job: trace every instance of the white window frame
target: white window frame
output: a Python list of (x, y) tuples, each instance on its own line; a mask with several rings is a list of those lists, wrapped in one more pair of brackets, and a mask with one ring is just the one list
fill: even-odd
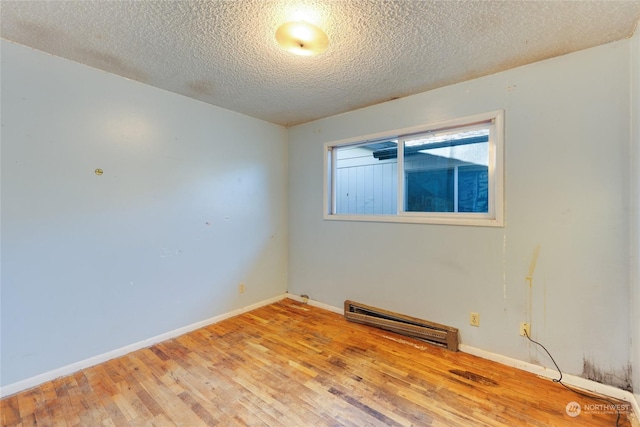
[[(434, 224), (504, 227), (504, 110), (499, 110), (452, 120), (396, 130), (324, 143), (323, 206), (325, 220), (386, 222)], [(430, 212), (408, 212), (404, 210), (404, 146), (400, 141), (413, 135), (483, 124), (490, 124), (488, 156), (489, 160), (488, 172), (489, 188), (488, 213)], [(398, 138), (397, 164), (398, 178), (398, 213), (393, 215), (369, 214), (336, 214), (336, 201), (336, 148)]]

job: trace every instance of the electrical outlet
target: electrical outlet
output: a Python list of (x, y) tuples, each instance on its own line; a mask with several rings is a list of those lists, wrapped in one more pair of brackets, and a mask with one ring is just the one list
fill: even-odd
[[(519, 326), (519, 335), (522, 336), (531, 336), (530, 324), (525, 322), (521, 322)], [(526, 330), (526, 335), (525, 333)]]
[(470, 315), (470, 325), (478, 327), (480, 326), (480, 317), (479, 313), (471, 312)]
[(244, 293), (246, 289), (244, 283), (240, 283), (238, 289), (239, 293)]

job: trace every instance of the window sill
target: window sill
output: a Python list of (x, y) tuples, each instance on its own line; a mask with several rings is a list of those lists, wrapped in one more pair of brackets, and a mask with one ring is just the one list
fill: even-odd
[(324, 215), (324, 220), (337, 221), (381, 222), (396, 223), (427, 224), (465, 226), (504, 227), (504, 221), (500, 218), (493, 218), (483, 215), (462, 215), (457, 212), (454, 216), (436, 215), (412, 215), (408, 214), (398, 215), (359, 215), (327, 214)]

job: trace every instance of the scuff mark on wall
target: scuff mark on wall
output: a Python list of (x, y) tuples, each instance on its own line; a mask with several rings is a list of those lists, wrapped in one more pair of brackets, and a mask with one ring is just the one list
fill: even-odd
[(540, 249), (540, 245), (537, 245), (534, 250), (531, 260), (527, 276), (527, 278), (530, 282), (533, 278), (534, 272), (537, 265)]
[(543, 333), (547, 332), (546, 331), (547, 308), (547, 283), (546, 278), (543, 283), (543, 329)]
[(583, 358), (583, 370), (582, 377), (596, 382), (609, 385), (632, 392), (633, 391), (632, 376), (632, 367), (630, 363), (621, 369), (617, 370), (613, 370), (606, 372), (600, 369), (593, 363), (585, 358)]
[(530, 263), (529, 268), (525, 281), (528, 286), (528, 292), (527, 296), (528, 302), (527, 307), (527, 320), (531, 325), (532, 319), (532, 296), (533, 278), (535, 270), (537, 264), (540, 251), (540, 243), (534, 249)]
[[(534, 330), (532, 322), (533, 316), (533, 307), (532, 296), (533, 278), (534, 274), (537, 264), (539, 256), (541, 246), (539, 243), (534, 249), (532, 255), (527, 274), (525, 278), (525, 283), (527, 287), (527, 307), (526, 311), (525, 316), (530, 327), (532, 331)], [(529, 342), (529, 355), (530, 359), (534, 357), (532, 353), (537, 353), (537, 346), (532, 346)]]
[(507, 241), (506, 230), (503, 234), (503, 289), (503, 298), (506, 308), (507, 298), (507, 262), (506, 257)]

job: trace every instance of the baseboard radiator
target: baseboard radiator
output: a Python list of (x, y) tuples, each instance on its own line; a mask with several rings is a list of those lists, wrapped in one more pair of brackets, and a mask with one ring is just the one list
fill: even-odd
[(344, 304), (344, 315), (347, 320), (353, 322), (376, 327), (433, 344), (454, 351), (458, 351), (458, 329), (432, 322), (373, 307), (347, 300)]

